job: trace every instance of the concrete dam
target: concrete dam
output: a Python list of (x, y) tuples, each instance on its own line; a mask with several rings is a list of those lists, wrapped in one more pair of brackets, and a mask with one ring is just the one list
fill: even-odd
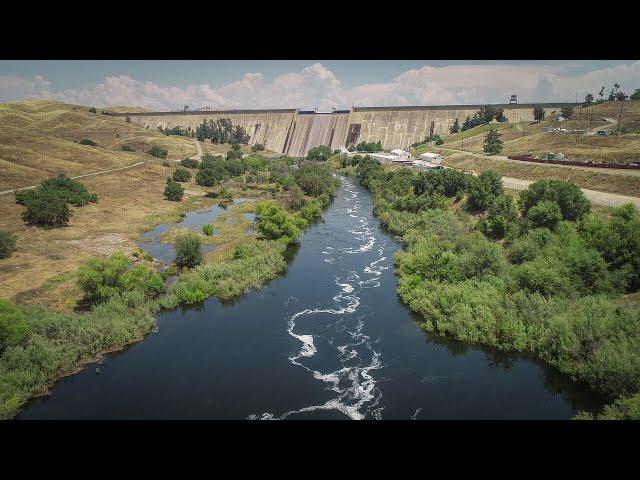
[[(235, 124), (241, 125), (250, 136), (249, 145), (262, 144), (269, 150), (295, 157), (305, 156), (310, 149), (320, 145), (328, 145), (333, 149), (348, 148), (361, 142), (381, 142), (385, 150), (396, 148), (405, 149), (414, 143), (434, 134), (449, 136), (449, 128), (457, 118), (461, 124), (468, 116), (472, 117), (484, 105), (443, 105), (439, 106), (355, 107), (348, 110), (334, 110), (330, 112), (307, 111), (295, 109), (237, 110), (111, 113), (109, 115), (125, 117), (150, 129), (180, 127), (194, 129), (204, 121), (228, 118)], [(565, 103), (543, 103), (539, 104), (499, 104), (495, 106), (503, 109), (508, 122), (533, 121), (533, 106), (541, 106), (548, 115), (558, 112)]]

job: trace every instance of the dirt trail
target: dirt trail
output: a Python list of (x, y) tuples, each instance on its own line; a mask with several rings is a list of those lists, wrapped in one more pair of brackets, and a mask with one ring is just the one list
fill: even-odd
[[(143, 164), (147, 161), (142, 161), (127, 166), (110, 169), (71, 177), (69, 178), (73, 179), (77, 179), (92, 176), (99, 175), (112, 172), (132, 168)], [(2, 191), (0, 191), (0, 195), (12, 193), (23, 190), (31, 189), (37, 187), (37, 185), (30, 186), (23, 187)]]

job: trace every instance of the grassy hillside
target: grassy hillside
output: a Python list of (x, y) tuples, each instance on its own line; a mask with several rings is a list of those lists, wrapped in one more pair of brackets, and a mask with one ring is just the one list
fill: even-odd
[[(0, 191), (32, 185), (48, 177), (62, 173), (72, 176), (129, 165), (141, 161), (154, 159), (145, 152), (154, 144), (167, 149), (169, 159), (182, 158), (196, 153), (193, 141), (189, 138), (163, 135), (126, 121), (123, 117), (104, 116), (99, 108), (96, 113), (89, 112), (89, 108), (64, 104), (53, 101), (25, 101), (0, 104)], [(89, 139), (97, 142), (97, 146), (79, 145), (81, 139)], [(123, 144), (131, 145), (136, 152), (126, 152), (121, 150)]]
[[(482, 154), (484, 137), (489, 128), (498, 128), (504, 142), (503, 155), (528, 154), (543, 154), (547, 152), (562, 152), (570, 159), (627, 162), (640, 161), (640, 133), (629, 133), (618, 136), (580, 136), (543, 133), (543, 127), (589, 128), (588, 116), (592, 118), (591, 129), (611, 124), (601, 118), (613, 118), (617, 120), (620, 110), (620, 102), (607, 102), (590, 108), (575, 109), (572, 120), (567, 122), (557, 122), (558, 114), (553, 114), (542, 123), (498, 124), (481, 126), (446, 137), (444, 147), (460, 148)], [(623, 106), (622, 127), (633, 130), (640, 131), (640, 101), (626, 101)]]

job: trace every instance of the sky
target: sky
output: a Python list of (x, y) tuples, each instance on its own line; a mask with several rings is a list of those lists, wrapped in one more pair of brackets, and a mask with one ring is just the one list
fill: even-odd
[(356, 106), (385, 106), (507, 103), (511, 94), (517, 94), (519, 103), (582, 101), (587, 91), (595, 96), (603, 85), (607, 94), (617, 82), (628, 95), (640, 87), (640, 60), (593, 61), (589, 60), (545, 61), (442, 61), (348, 61), (344, 60), (210, 61), (57, 61), (42, 61), (0, 61), (0, 102), (28, 99), (52, 99), (74, 104), (108, 107), (127, 105), (165, 110), (182, 109), (186, 104), (192, 109), (207, 107), (214, 109), (259, 108), (291, 108), (328, 110)]

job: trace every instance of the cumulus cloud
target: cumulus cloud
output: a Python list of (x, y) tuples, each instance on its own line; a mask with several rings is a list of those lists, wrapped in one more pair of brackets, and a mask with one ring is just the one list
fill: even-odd
[(476, 64), (463, 64), (438, 67), (426, 66), (404, 72), (388, 82), (368, 83), (345, 89), (332, 71), (320, 63), (314, 63), (297, 72), (282, 73), (268, 82), (262, 73), (246, 73), (242, 78), (217, 87), (207, 83), (182, 87), (162, 87), (151, 81), (138, 80), (126, 75), (105, 77), (103, 81), (92, 88), (79, 90), (71, 89), (55, 91), (47, 80), (39, 75), (29, 79), (13, 76), (0, 76), (0, 100), (4, 101), (22, 98), (51, 98), (65, 102), (105, 107), (117, 105), (136, 105), (154, 109), (176, 109), (186, 105), (193, 107), (232, 108), (317, 108), (325, 110), (330, 108), (371, 105), (408, 105), (469, 104), (506, 102), (511, 94), (517, 94), (520, 102), (574, 100), (577, 91), (579, 101), (588, 90), (595, 95), (603, 84), (609, 89), (614, 82), (620, 83), (629, 94), (640, 85), (640, 61), (575, 74), (577, 65), (568, 62), (555, 64), (493, 64), (485, 62)]

